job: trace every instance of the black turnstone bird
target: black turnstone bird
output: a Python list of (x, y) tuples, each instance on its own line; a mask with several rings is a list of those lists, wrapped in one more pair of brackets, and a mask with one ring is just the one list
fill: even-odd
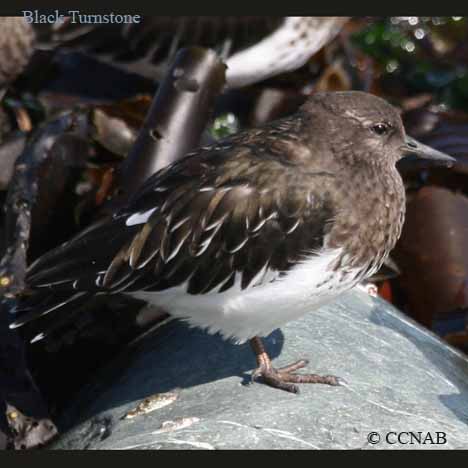
[(292, 116), (232, 136), (214, 146), (202, 148), (158, 172), (147, 180), (125, 207), (39, 259), (28, 269), (27, 282), (35, 294), (12, 326), (17, 327), (47, 313), (76, 306), (94, 294), (119, 292), (143, 299), (188, 322), (241, 343), (250, 340), (257, 357), (258, 368), (253, 374), (272, 386), (294, 392), (298, 390), (295, 383), (339, 383), (334, 376), (302, 375), (293, 372), (307, 364), (304, 359), (279, 370), (273, 367), (260, 339), (285, 323), (310, 312), (348, 290), (378, 270), (394, 246), (400, 234), (405, 214), (405, 189), (395, 165), (407, 152), (450, 163), (453, 159), (406, 136), (398, 111), (383, 99), (361, 92), (316, 93)]

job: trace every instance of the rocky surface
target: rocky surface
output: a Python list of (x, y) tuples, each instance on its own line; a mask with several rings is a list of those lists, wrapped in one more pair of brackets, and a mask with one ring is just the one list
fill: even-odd
[[(115, 363), (96, 376), (95, 383), (84, 390), (69, 409), (61, 423), (63, 434), (51, 448), (56, 449), (398, 449), (468, 448), (468, 359), (382, 300), (373, 298), (360, 291), (352, 291), (335, 302), (271, 334), (265, 341), (276, 366), (288, 364), (300, 357), (310, 358), (309, 369), (314, 372), (340, 376), (345, 381), (342, 386), (302, 385), (300, 395), (290, 394), (256, 383), (250, 385), (250, 372), (255, 366), (255, 359), (248, 345), (237, 346), (176, 321), (170, 321), (142, 338), (130, 351), (116, 358)], [(397, 434), (411, 431), (420, 437), (421, 443), (411, 439), (409, 434), (401, 434), (399, 443)]]

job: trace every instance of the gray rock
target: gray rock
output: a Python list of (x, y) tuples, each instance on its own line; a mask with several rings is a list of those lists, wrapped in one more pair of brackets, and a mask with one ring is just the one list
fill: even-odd
[[(342, 386), (302, 385), (300, 395), (289, 394), (258, 383), (247, 385), (256, 360), (248, 345), (237, 346), (176, 321), (171, 321), (143, 338), (133, 352), (117, 358), (115, 365), (96, 376), (96, 384), (89, 386), (69, 410), (62, 426), (72, 427), (51, 448), (59, 449), (317, 449), (468, 448), (468, 359), (380, 299), (375, 299), (358, 290), (345, 295), (339, 300), (271, 334), (265, 341), (276, 366), (288, 364), (300, 357), (310, 358), (309, 371), (340, 376), (345, 382)], [(410, 434), (402, 434), (398, 443), (396, 434), (421, 431), (421, 443), (410, 444)], [(380, 443), (368, 443), (369, 433), (374, 442), (380, 438)], [(153, 395), (170, 392), (169, 396), (157, 397)]]

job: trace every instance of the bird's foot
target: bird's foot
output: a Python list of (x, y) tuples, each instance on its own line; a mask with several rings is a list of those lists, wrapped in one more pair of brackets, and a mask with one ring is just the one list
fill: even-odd
[(275, 369), (270, 362), (261, 361), (258, 368), (252, 373), (252, 380), (256, 380), (257, 378), (261, 378), (263, 382), (272, 387), (287, 391), (293, 393), (299, 393), (299, 387), (294, 384), (298, 383), (325, 384), (335, 386), (341, 385), (338, 377), (332, 375), (304, 374), (296, 374), (295, 371), (304, 367), (308, 364), (308, 360), (300, 360), (292, 364), (278, 369)]
[(287, 391), (293, 393), (299, 393), (299, 388), (295, 383), (317, 383), (335, 386), (340, 385), (340, 378), (330, 375), (323, 376), (315, 374), (296, 374), (295, 371), (304, 367), (308, 364), (307, 360), (300, 360), (290, 365), (277, 369), (274, 368), (260, 338), (256, 336), (249, 341), (256, 356), (258, 366), (252, 375), (252, 381), (260, 377), (266, 384), (272, 387)]

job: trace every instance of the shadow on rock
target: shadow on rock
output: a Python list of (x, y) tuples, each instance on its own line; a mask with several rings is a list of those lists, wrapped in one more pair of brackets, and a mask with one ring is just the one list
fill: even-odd
[[(143, 339), (140, 345), (130, 352), (126, 351), (119, 356), (112, 365), (105, 369), (96, 383), (84, 390), (85, 399), (80, 399), (78, 403), (67, 411), (61, 425), (65, 431), (71, 424), (75, 425), (95, 415), (131, 402), (138, 401), (152, 395), (178, 389), (194, 387), (232, 377), (239, 377), (239, 384), (246, 385), (251, 382), (251, 372), (256, 366), (255, 357), (248, 343), (239, 345), (226, 341), (219, 335), (211, 335), (199, 329), (187, 327), (178, 320), (173, 320)], [(272, 359), (280, 355), (284, 342), (284, 335), (279, 329), (263, 340), (267, 351)], [(98, 408), (91, 403), (97, 398), (100, 402)], [(124, 391), (114, 392), (113, 388), (124, 388)], [(84, 407), (88, 408), (85, 414), (80, 410)]]

